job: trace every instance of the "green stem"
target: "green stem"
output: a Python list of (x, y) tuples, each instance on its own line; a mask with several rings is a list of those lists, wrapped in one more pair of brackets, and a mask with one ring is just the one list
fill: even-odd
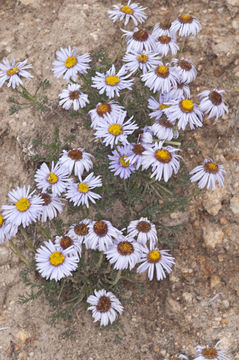
[(184, 37), (181, 44), (179, 52), (180, 55), (182, 53), (186, 42), (186, 37)]
[(48, 240), (49, 240), (49, 237), (46, 231), (40, 224), (36, 223), (36, 225), (44, 237)]
[(165, 145), (165, 143), (170, 145), (174, 145), (180, 147), (181, 147), (181, 142), (173, 141), (165, 140), (164, 143)]
[(88, 218), (89, 216), (89, 208), (86, 207), (86, 205), (83, 205), (83, 211), (85, 218)]
[(171, 195), (172, 197), (173, 193), (172, 192), (162, 185), (160, 184), (158, 184), (159, 187), (167, 193)]
[(121, 277), (122, 270), (121, 269), (119, 270), (118, 271), (115, 279), (112, 283), (113, 286), (117, 284), (119, 281)]
[(124, 45), (124, 40), (123, 42), (122, 40), (121, 45), (118, 51), (113, 59), (111, 64), (114, 64), (118, 58), (121, 53), (122, 50)]
[(9, 240), (10, 245), (15, 254), (28, 266), (32, 266), (31, 265), (30, 261), (25, 258), (25, 257), (21, 252), (16, 246), (13, 242), (12, 240)]
[(31, 251), (35, 253), (36, 251), (36, 250), (32, 243), (31, 242), (31, 241), (28, 236), (26, 232), (23, 228), (21, 228), (21, 232), (23, 236), (26, 241), (28, 247)]
[(101, 251), (100, 256), (98, 262), (96, 265), (96, 269), (99, 269), (103, 261), (104, 255), (103, 251), (102, 253)]

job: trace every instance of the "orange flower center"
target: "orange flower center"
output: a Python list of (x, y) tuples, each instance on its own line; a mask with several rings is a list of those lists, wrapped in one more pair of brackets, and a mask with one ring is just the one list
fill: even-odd
[(169, 75), (169, 68), (167, 66), (161, 65), (162, 66), (158, 66), (155, 70), (156, 75), (162, 78), (167, 78)]
[(111, 111), (111, 105), (107, 103), (101, 103), (97, 108), (97, 110), (96, 110), (99, 116), (102, 117), (107, 113), (110, 113)]
[(160, 261), (161, 257), (162, 257), (160, 252), (157, 250), (153, 250), (149, 252), (147, 258), (149, 263), (156, 263)]
[(140, 232), (142, 232), (146, 233), (150, 231), (151, 227), (150, 223), (149, 223), (145, 221), (140, 221), (137, 226), (137, 230)]
[(178, 20), (183, 24), (190, 23), (192, 23), (193, 19), (193, 17), (191, 15), (185, 14), (186, 15), (178, 16)]
[(124, 256), (132, 254), (134, 252), (134, 248), (132, 244), (130, 242), (126, 241), (122, 241), (118, 244), (117, 248), (118, 252), (122, 255)]
[(139, 30), (137, 31), (133, 34), (133, 38), (134, 40), (142, 42), (147, 40), (149, 35), (148, 32), (147, 32), (143, 30)]
[(88, 225), (81, 223), (83, 224), (79, 224), (75, 225), (74, 230), (74, 231), (77, 235), (84, 236), (88, 234), (89, 230), (87, 226)]
[(76, 161), (82, 159), (82, 153), (81, 151), (77, 149), (72, 149), (74, 150), (70, 150), (68, 153), (68, 158), (69, 156), (72, 160)]
[(109, 297), (105, 296), (101, 296), (96, 307), (96, 310), (102, 313), (108, 312), (111, 307), (111, 301)]
[(72, 239), (68, 236), (63, 236), (60, 241), (60, 245), (64, 250), (73, 245), (73, 243)]
[(93, 227), (94, 231), (98, 236), (102, 237), (106, 235), (108, 231), (108, 226), (105, 222), (101, 220), (102, 221), (96, 221)]
[(214, 348), (205, 348), (202, 350), (202, 354), (205, 358), (209, 359), (213, 359), (217, 357), (217, 350)]
[(219, 170), (218, 165), (212, 162), (207, 162), (204, 166), (205, 171), (209, 173), (216, 174)]

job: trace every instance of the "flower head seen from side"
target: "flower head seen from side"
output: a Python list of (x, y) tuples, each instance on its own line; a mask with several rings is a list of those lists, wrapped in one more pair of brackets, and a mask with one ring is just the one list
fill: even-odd
[(168, 65), (164, 65), (160, 62), (158, 66), (146, 73), (141, 76), (143, 82), (145, 82), (145, 85), (150, 88), (150, 90), (154, 92), (159, 91), (168, 93), (171, 90), (175, 87), (176, 87), (177, 74), (174, 68)]
[(131, 152), (127, 155), (126, 160), (128, 161), (130, 165), (134, 165), (135, 169), (138, 170), (142, 164), (142, 155), (143, 153), (146, 149), (148, 145), (148, 144), (143, 142), (139, 142), (137, 143), (131, 144)]
[[(188, 360), (190, 359), (186, 356), (182, 354), (177, 354), (173, 356), (169, 359), (172, 360)], [(166, 360), (168, 360), (167, 358)]]
[(152, 165), (152, 173), (150, 177), (155, 177), (159, 182), (163, 176), (165, 182), (167, 182), (171, 176), (179, 171), (180, 166), (179, 159), (182, 157), (175, 152), (180, 150), (171, 146), (163, 146), (163, 142), (156, 142), (153, 146), (148, 148), (143, 154), (142, 170), (147, 169)]
[(67, 170), (61, 166), (59, 162), (55, 165), (54, 166), (54, 162), (52, 162), (51, 167), (51, 171), (48, 167), (46, 163), (43, 163), (40, 167), (36, 172), (34, 178), (37, 185), (36, 185), (38, 189), (40, 189), (44, 192), (48, 191), (46, 190), (51, 190), (53, 194), (54, 195), (58, 196), (59, 195), (65, 191), (71, 179), (69, 179), (69, 174)]
[(156, 277), (158, 281), (162, 280), (166, 278), (166, 274), (168, 274), (172, 271), (172, 267), (175, 262), (173, 257), (169, 254), (168, 253), (169, 250), (160, 250), (154, 246), (150, 246), (150, 249), (144, 248), (143, 250), (143, 254), (140, 261), (142, 263), (137, 269), (137, 273), (141, 273), (147, 271), (148, 269), (148, 277), (150, 281), (152, 281), (154, 276), (154, 271), (156, 271)]
[(53, 244), (51, 240), (45, 241), (43, 245), (39, 248), (38, 248), (35, 256), (36, 266), (37, 269), (43, 278), (58, 281), (65, 277), (72, 275), (72, 272), (76, 270), (78, 266), (79, 258), (77, 252), (71, 247), (67, 248), (66, 250), (62, 250), (58, 245)]
[(123, 65), (120, 70), (116, 74), (116, 70), (114, 65), (112, 65), (111, 69), (106, 72), (106, 74), (97, 72), (95, 77), (92, 77), (92, 81), (93, 83), (92, 87), (96, 88), (99, 90), (99, 94), (101, 95), (105, 92), (107, 96), (111, 99), (115, 96), (119, 97), (120, 95), (120, 91), (124, 89), (132, 90), (133, 80), (128, 79), (130, 75), (131, 74), (128, 74), (126, 69)]
[(68, 88), (63, 90), (59, 95), (60, 100), (59, 101), (59, 105), (63, 107), (63, 109), (68, 110), (73, 106), (74, 111), (76, 111), (80, 108), (84, 108), (85, 107), (87, 103), (89, 103), (88, 95), (80, 91), (80, 87), (82, 87), (78, 84), (68, 84)]
[(131, 50), (131, 51), (126, 53), (122, 60), (122, 61), (126, 63), (125, 66), (126, 68), (131, 74), (135, 72), (139, 69), (144, 73), (145, 73), (158, 64), (160, 59), (160, 56), (159, 56), (153, 52), (145, 51), (143, 52)]
[(69, 234), (66, 234), (62, 236), (56, 236), (55, 239), (54, 243), (58, 248), (59, 246), (60, 251), (63, 251), (69, 248), (73, 248), (78, 254), (80, 257), (81, 255), (82, 249), (81, 242), (74, 238), (71, 238)]
[(137, 241), (143, 245), (146, 246), (147, 242), (148, 242), (154, 246), (156, 245), (157, 241), (158, 241), (156, 228), (154, 224), (148, 220), (148, 218), (141, 217), (139, 220), (135, 220), (130, 222), (127, 228), (127, 232), (128, 236), (133, 238), (137, 236)]
[(207, 189), (215, 190), (216, 188), (216, 182), (218, 182), (220, 188), (224, 186), (224, 175), (225, 171), (223, 165), (219, 165), (216, 163), (211, 159), (204, 159), (203, 164), (196, 167), (190, 172), (191, 178), (190, 177), (191, 182), (193, 182), (200, 181), (198, 182), (198, 186), (201, 190), (202, 189), (207, 186)]
[(163, 56), (167, 56), (168, 53), (171, 52), (171, 55), (175, 56), (177, 53), (179, 49), (179, 48), (176, 41), (176, 36), (172, 34), (170, 35), (172, 36), (166, 35), (162, 35), (156, 38), (157, 42), (156, 41), (157, 48), (157, 52)]
[(133, 31), (129, 31), (122, 29), (120, 29), (124, 32), (123, 36), (126, 36), (127, 50), (127, 52), (135, 51), (137, 52), (141, 52), (141, 53), (145, 51), (150, 52), (148, 51), (156, 52), (157, 48), (156, 44), (156, 40), (154, 39), (150, 33), (143, 29), (140, 29), (136, 27)]
[(92, 220), (88, 219), (84, 219), (79, 222), (79, 223), (71, 225), (67, 234), (69, 236), (74, 240), (76, 240), (81, 244), (82, 244), (89, 232), (89, 225), (91, 224)]
[(33, 195), (35, 191), (30, 192), (30, 185), (26, 189), (25, 185), (23, 188), (18, 187), (8, 193), (9, 199), (12, 205), (3, 205), (2, 207), (3, 211), (3, 215), (7, 222), (17, 227), (21, 225), (25, 228), (33, 222), (37, 221), (42, 212), (42, 208), (43, 202), (42, 198), (38, 195)]
[(149, 114), (150, 118), (156, 118), (156, 120), (160, 119), (160, 118), (163, 114), (163, 110), (171, 106), (172, 105), (166, 103), (168, 103), (172, 100), (175, 100), (175, 97), (172, 96), (171, 93), (161, 93), (159, 96), (159, 100), (157, 101), (152, 95), (148, 100), (148, 108), (154, 111)]
[(7, 58), (3, 60), (3, 63), (0, 63), (0, 88), (6, 82), (8, 82), (7, 86), (12, 88), (15, 89), (15, 87), (23, 84), (21, 77), (29, 79), (33, 78), (33, 77), (26, 69), (32, 68), (32, 64), (27, 64), (28, 60), (29, 59), (25, 59), (25, 60), (21, 62), (16, 62), (14, 59), (11, 63)]
[(94, 322), (100, 321), (100, 326), (107, 326), (110, 322), (111, 324), (116, 320), (117, 316), (117, 312), (121, 315), (123, 312), (123, 307), (120, 302), (112, 292), (108, 292), (104, 289), (102, 289), (98, 291), (94, 289), (94, 295), (90, 295), (87, 299), (87, 301), (91, 306), (87, 307), (89, 308), (87, 309), (92, 311), (92, 315), (94, 319)]
[(6, 220), (2, 214), (0, 212), (0, 244), (2, 244), (5, 240), (9, 240), (14, 236), (15, 236), (18, 230), (18, 227), (6, 221)]
[(188, 14), (184, 14), (186, 15), (180, 15), (172, 24), (172, 28), (171, 26), (172, 31), (177, 32), (178, 32), (178, 35), (182, 37), (185, 36), (189, 36), (191, 35), (196, 36), (199, 32), (201, 28), (201, 26), (199, 22), (195, 17)]
[(43, 201), (42, 211), (39, 217), (40, 221), (42, 222), (46, 222), (48, 219), (51, 220), (56, 217), (57, 217), (57, 215), (61, 213), (63, 209), (62, 199), (63, 201), (63, 199), (55, 195), (51, 194), (47, 192), (42, 192), (40, 195)]
[(110, 221), (104, 220), (100, 220), (98, 221), (93, 221), (89, 226), (89, 231), (85, 239), (85, 245), (87, 249), (91, 249), (95, 250), (104, 251), (108, 249), (113, 243), (113, 239), (121, 235), (121, 231), (116, 228), (112, 225)]
[(142, 23), (147, 19), (147, 15), (146, 15), (144, 10), (148, 8), (144, 8), (137, 3), (131, 3), (131, 0), (129, 0), (127, 4), (128, 5), (123, 5), (117, 6), (119, 5), (113, 5), (114, 10), (108, 10), (109, 16), (112, 20), (114, 22), (116, 22), (119, 18), (120, 22), (124, 20), (124, 26), (126, 26), (131, 19), (134, 23), (135, 27), (136, 25), (137, 27), (138, 23)]
[(182, 80), (179, 76), (178, 79), (176, 81), (176, 87), (172, 88), (169, 94), (172, 99), (176, 100), (180, 100), (185, 99), (183, 98), (189, 99), (191, 94), (190, 92), (190, 88), (188, 84), (183, 81)]
[(212, 91), (206, 90), (202, 92), (199, 94), (200, 100), (200, 104), (199, 106), (201, 111), (209, 118), (215, 117), (217, 119), (222, 116), (226, 113), (228, 113), (228, 106), (225, 104), (223, 96), (223, 90), (221, 90), (213, 89)]
[(83, 180), (80, 176), (79, 179), (80, 181), (76, 183), (74, 182), (70, 183), (66, 192), (66, 198), (73, 202), (75, 206), (86, 205), (87, 208), (89, 208), (89, 201), (95, 204), (95, 200), (101, 199), (101, 195), (97, 194), (91, 190), (94, 189), (98, 187), (102, 187), (102, 183), (101, 176), (94, 176), (94, 173), (92, 172), (84, 179)]
[(58, 51), (56, 53), (57, 58), (58, 59), (53, 62), (53, 71), (54, 75), (58, 78), (63, 77), (68, 83), (72, 78), (73, 82), (77, 80), (77, 75), (78, 73), (83, 74), (87, 73), (87, 71), (89, 67), (88, 63), (91, 61), (90, 57), (91, 56), (87, 53), (83, 55), (79, 56), (76, 54), (77, 52), (75, 48), (71, 49), (70, 45), (68, 48), (62, 48)]
[(180, 78), (183, 83), (190, 83), (195, 80), (197, 75), (197, 71), (195, 67), (193, 66), (192, 62), (183, 58), (179, 58), (181, 59), (174, 59), (172, 62), (172, 64), (174, 64), (176, 69), (178, 73), (178, 77)]
[(134, 166), (128, 159), (128, 157), (132, 155), (131, 146), (132, 145), (127, 145), (123, 147), (117, 147), (117, 150), (113, 150), (112, 155), (108, 155), (109, 161), (109, 167), (110, 171), (114, 173), (115, 176), (120, 176), (121, 179), (126, 179), (130, 177), (132, 173), (132, 172), (136, 171)]
[(74, 169), (74, 174), (79, 177), (83, 175), (84, 171), (88, 172), (89, 170), (93, 168), (93, 160), (92, 162), (93, 157), (94, 156), (89, 153), (87, 153), (84, 149), (79, 147), (80, 148), (74, 148), (68, 151), (64, 150), (59, 159), (59, 163), (61, 167), (65, 169), (69, 175), (73, 173), (72, 172)]
[(229, 356), (227, 355), (226, 351), (222, 349), (218, 349), (218, 343), (214, 346), (216, 347), (209, 347), (208, 345), (205, 347), (203, 347), (199, 345), (196, 348), (196, 354), (194, 360), (229, 360)]
[(175, 38), (176, 33), (172, 31), (172, 23), (169, 18), (168, 18), (161, 21), (158, 23), (156, 23), (153, 29), (152, 36), (156, 39), (161, 36), (174, 36)]
[(120, 113), (124, 111), (124, 107), (120, 105), (113, 101), (108, 101), (110, 102), (102, 102), (97, 104), (96, 108), (89, 111), (89, 114), (91, 118), (91, 126), (93, 129), (97, 129), (98, 125), (105, 121), (105, 117), (107, 113), (109, 115), (113, 118), (117, 118), (119, 114)]
[(175, 130), (175, 121), (173, 122), (169, 120), (165, 114), (163, 114), (163, 115), (160, 119), (155, 121), (153, 125), (151, 127), (152, 130), (154, 135), (160, 140), (169, 140), (169, 141), (173, 138), (177, 138), (178, 136), (178, 132), (179, 131)]

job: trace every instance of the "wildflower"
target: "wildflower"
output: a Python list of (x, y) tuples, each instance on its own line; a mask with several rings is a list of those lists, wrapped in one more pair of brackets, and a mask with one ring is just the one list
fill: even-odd
[(91, 118), (91, 126), (94, 130), (95, 129), (105, 120), (105, 115), (107, 114), (111, 116), (111, 118), (117, 118), (119, 113), (123, 112), (124, 110), (123, 106), (120, 105), (113, 101), (108, 101), (110, 102), (106, 102), (98, 103), (96, 107), (96, 108), (89, 111), (89, 114)]
[(137, 143), (131, 144), (131, 153), (128, 154), (126, 158), (126, 160), (130, 163), (128, 164), (134, 165), (135, 169), (138, 170), (142, 164), (142, 155), (143, 153), (146, 149), (148, 145), (146, 142), (145, 142), (142, 141)]
[(71, 248), (75, 250), (75, 252), (77, 252), (79, 256), (81, 256), (82, 248), (81, 244), (77, 239), (73, 238), (72, 239), (68, 233), (62, 236), (56, 236), (55, 239), (54, 244), (59, 247), (59, 248), (61, 252), (69, 248)]
[(104, 289), (102, 289), (98, 291), (97, 290), (93, 290), (95, 295), (91, 295), (87, 298), (87, 302), (92, 305), (87, 309), (92, 311), (92, 315), (94, 319), (94, 322), (99, 321), (100, 321), (100, 326), (107, 326), (110, 321), (111, 325), (116, 319), (117, 315), (117, 311), (120, 315), (123, 313), (123, 307), (120, 302), (115, 296), (112, 292), (108, 292)]
[(102, 73), (96, 72), (97, 76), (91, 78), (93, 83), (92, 87), (96, 88), (99, 90), (99, 94), (102, 95), (105, 91), (106, 95), (110, 98), (113, 98), (115, 95), (119, 97), (120, 95), (119, 91), (125, 89), (127, 89), (132, 90), (133, 80), (129, 80), (128, 77), (130, 76), (127, 72), (125, 66), (122, 66), (118, 73), (116, 73), (115, 67), (116, 66), (112, 65), (111, 69), (106, 72), (106, 74)]
[(125, 27), (128, 23), (130, 19), (132, 19), (134, 23), (135, 27), (136, 25), (137, 27), (138, 23), (143, 23), (147, 18), (146, 14), (145, 14), (144, 10), (148, 8), (144, 8), (137, 3), (131, 3), (131, 0), (129, 0), (127, 4), (128, 5), (123, 5), (119, 6), (117, 5), (113, 5), (114, 10), (110, 10), (108, 11), (109, 15), (113, 22), (116, 22), (119, 18), (120, 22), (124, 20), (124, 23)]
[(61, 166), (59, 162), (55, 165), (52, 161), (51, 170), (48, 167), (46, 163), (43, 163), (40, 167), (36, 172), (34, 177), (37, 185), (36, 185), (38, 189), (42, 189), (43, 193), (49, 189), (52, 191), (53, 195), (59, 195), (65, 191), (71, 179), (69, 179), (67, 170)]
[(212, 91), (206, 90), (200, 93), (199, 96), (201, 101), (199, 106), (201, 111), (205, 114), (207, 114), (207, 117), (210, 118), (214, 117), (217, 119), (222, 116), (226, 113), (228, 113), (228, 108), (224, 101), (223, 94), (223, 90), (221, 90), (213, 89)]
[(43, 201), (42, 212), (39, 217), (42, 223), (47, 221), (47, 219), (51, 220), (56, 217), (57, 217), (58, 213), (61, 213), (63, 209), (62, 201), (63, 199), (55, 195), (51, 194), (47, 192), (46, 193), (42, 192), (44, 193), (39, 194)]
[(8, 240), (14, 236), (15, 236), (18, 230), (18, 227), (10, 223), (9, 224), (1, 213), (0, 215), (0, 244), (4, 242), (6, 240)]
[(73, 239), (78, 241), (81, 245), (85, 239), (89, 232), (89, 225), (90, 225), (92, 221), (89, 219), (84, 219), (79, 222), (79, 223), (71, 225), (67, 234), (68, 235)]
[(162, 93), (159, 95), (159, 99), (158, 101), (153, 97), (151, 96), (148, 100), (148, 108), (156, 111), (154, 111), (149, 114), (150, 118), (151, 118), (155, 117), (157, 121), (163, 114), (163, 110), (171, 106), (170, 104), (166, 104), (175, 99), (176, 98), (171, 95), (171, 91), (170, 93)]
[(169, 120), (165, 114), (163, 114), (163, 115), (160, 119), (155, 121), (153, 125), (151, 127), (152, 130), (154, 135), (159, 139), (162, 140), (170, 140), (173, 138), (177, 138), (178, 136), (179, 135), (177, 130), (175, 130), (175, 121), (173, 122)]
[(198, 187), (201, 189), (207, 186), (207, 189), (215, 190), (216, 188), (216, 182), (218, 182), (220, 188), (224, 186), (224, 174), (225, 172), (224, 167), (225, 166), (216, 164), (212, 159), (204, 159), (203, 164), (196, 167), (190, 172), (191, 178), (190, 177), (191, 182), (195, 182), (199, 180)]
[(95, 187), (101, 187), (102, 185), (101, 177), (99, 176), (95, 177), (93, 172), (92, 172), (83, 180), (80, 176), (79, 178), (80, 182), (76, 183), (73, 182), (69, 184), (68, 188), (66, 192), (66, 198), (73, 202), (75, 206), (86, 205), (87, 208), (89, 208), (89, 200), (95, 204), (95, 200), (99, 199), (102, 197), (100, 195), (90, 190), (97, 188)]
[(161, 36), (175, 36), (175, 32), (172, 31), (172, 23), (169, 19), (165, 19), (167, 20), (164, 20), (159, 23), (155, 24), (152, 34), (152, 36), (156, 39)]
[(168, 253), (169, 250), (160, 250), (157, 248), (151, 245), (150, 250), (147, 248), (143, 248), (142, 252), (144, 253), (142, 254), (140, 262), (143, 262), (142, 263), (137, 269), (137, 273), (141, 273), (146, 271), (147, 269), (148, 271), (148, 277), (150, 281), (152, 281), (154, 276), (154, 270), (156, 270), (156, 276), (158, 281), (162, 280), (167, 277), (166, 276), (166, 272), (168, 274), (172, 271), (172, 267), (175, 263), (174, 258), (170, 255)]
[(170, 360), (188, 360), (190, 359), (186, 356), (182, 354), (178, 354), (176, 355), (171, 357)]
[(26, 189), (25, 185), (23, 188), (18, 187), (8, 193), (9, 200), (14, 205), (3, 205), (2, 207), (3, 211), (3, 215), (7, 222), (11, 223), (17, 227), (22, 225), (24, 228), (32, 223), (37, 221), (42, 211), (43, 199), (38, 195), (33, 195), (35, 191), (30, 192), (30, 185)]
[(168, 65), (164, 65), (161, 61), (158, 66), (146, 73), (141, 76), (142, 80), (143, 81), (144, 81), (146, 86), (150, 88), (153, 92), (159, 91), (164, 92), (168, 92), (176, 86), (177, 75), (174, 68), (173, 68)]
[(63, 77), (68, 83), (72, 78), (73, 82), (77, 80), (77, 73), (84, 74), (88, 72), (86, 71), (90, 68), (89, 67), (88, 63), (91, 61), (90, 57), (91, 56), (87, 53), (83, 55), (79, 56), (76, 55), (76, 48), (71, 49), (70, 45), (68, 48), (61, 48), (60, 51), (56, 51), (57, 60), (53, 62), (53, 71), (54, 75), (58, 78)]
[(93, 157), (94, 156), (89, 153), (86, 152), (83, 148), (79, 147), (80, 148), (74, 148), (68, 151), (64, 150), (59, 159), (59, 163), (61, 167), (65, 169), (70, 176), (72, 172), (74, 168), (74, 174), (79, 177), (83, 175), (84, 171), (88, 171), (93, 167), (93, 163), (92, 161)]
[(39, 248), (37, 250), (35, 257), (37, 270), (39, 271), (42, 277), (48, 279), (58, 281), (65, 277), (72, 275), (72, 271), (74, 271), (77, 269), (79, 258), (75, 250), (71, 247), (67, 248), (68, 249), (63, 250), (58, 246), (54, 244), (50, 241), (45, 241), (43, 245)]
[(127, 232), (128, 236), (133, 238), (137, 236), (137, 241), (143, 245), (146, 246), (147, 241), (148, 241), (155, 246), (156, 242), (158, 241), (156, 228), (154, 224), (148, 220), (148, 218), (141, 217), (139, 220), (135, 220), (130, 222), (128, 227), (127, 228)]
[(126, 63), (125, 66), (126, 68), (131, 74), (135, 72), (139, 69), (144, 73), (145, 73), (158, 64), (160, 57), (156, 54), (153, 52), (145, 51), (143, 52), (132, 50), (131, 51), (126, 53), (122, 60)]
[(33, 78), (33, 76), (27, 71), (24, 69), (32, 68), (32, 65), (30, 64), (27, 65), (28, 59), (26, 59), (22, 62), (18, 62), (16, 63), (14, 59), (11, 63), (8, 59), (4, 59), (2, 64), (1, 62), (0, 65), (0, 86), (1, 88), (5, 81), (8, 81), (7, 87), (13, 87), (11, 88), (15, 89), (15, 87), (23, 84), (23, 83), (20, 77), (23, 77), (29, 79)]
[(68, 110), (73, 106), (74, 111), (77, 111), (81, 106), (81, 108), (85, 107), (88, 102), (89, 104), (88, 95), (80, 91), (80, 87), (82, 87), (78, 84), (68, 84), (68, 88), (63, 90), (61, 94), (59, 94), (60, 102), (59, 100), (59, 105), (63, 107), (63, 109)]
[(95, 250), (104, 251), (108, 249), (113, 243), (113, 239), (120, 235), (121, 231), (116, 228), (112, 225), (110, 221), (102, 220), (98, 221), (94, 221), (90, 224), (89, 225), (89, 230), (88, 234), (85, 239), (85, 245), (87, 249), (91, 249)]
[(172, 89), (171, 90), (169, 94), (171, 98), (172, 99), (177, 100), (181, 100), (184, 98), (188, 99), (189, 97), (190, 99), (190, 89), (188, 84), (182, 81), (182, 80), (179, 76), (176, 81), (176, 87)]
[(225, 350), (221, 349), (218, 349), (217, 343), (215, 347), (208, 347), (210, 346), (203, 347), (199, 345), (196, 348), (196, 356), (194, 360), (229, 360), (229, 358)]
[(196, 36), (200, 30), (201, 28), (201, 26), (198, 20), (194, 17), (190, 15), (186, 14), (185, 15), (181, 15), (172, 23), (171, 30), (174, 32), (179, 32), (179, 36), (189, 36), (191, 35)]
[(98, 125), (95, 134), (96, 138), (103, 138), (103, 142), (106, 146), (110, 145), (111, 148), (120, 143), (124, 145), (128, 144), (127, 136), (133, 133), (139, 127), (132, 121), (133, 116), (125, 122), (124, 121), (127, 113), (124, 112), (119, 113), (117, 118), (113, 118), (107, 114), (105, 116), (105, 122)]
[(174, 64), (176, 69), (178, 73), (178, 78), (180, 78), (182, 83), (187, 83), (187, 84), (195, 80), (197, 75), (197, 72), (191, 61), (190, 61), (183, 58), (179, 59), (174, 59), (172, 62), (172, 64)]
[(110, 160), (109, 164), (109, 168), (111, 172), (113, 172), (115, 176), (119, 175), (121, 179), (126, 179), (130, 177), (131, 173), (135, 171), (135, 167), (129, 162), (128, 157), (133, 154), (132, 153), (131, 149), (131, 145), (127, 145), (123, 147), (118, 147), (117, 150), (113, 150), (113, 155), (108, 155), (109, 160)]
[(148, 148), (143, 154), (142, 169), (147, 169), (152, 165), (152, 171), (151, 178), (155, 176), (156, 180), (161, 181), (162, 175), (166, 183), (170, 177), (178, 172), (180, 165), (178, 160), (182, 157), (174, 153), (180, 150), (170, 146), (164, 147), (162, 142), (156, 142), (153, 146)]
[(138, 29), (136, 26), (133, 31), (129, 31), (122, 29), (120, 29), (124, 32), (123, 36), (126, 36), (127, 48), (127, 52), (136, 51), (141, 53), (145, 51), (149, 52), (150, 51), (156, 52), (157, 47), (156, 44), (156, 40), (146, 31), (142, 29)]
[(173, 56), (176, 55), (179, 49), (179, 48), (176, 42), (176, 38), (174, 34), (171, 34), (171, 36), (167, 35), (162, 35), (156, 38), (157, 42), (156, 41), (157, 48), (157, 52), (163, 56), (165, 56), (168, 54), (169, 50)]

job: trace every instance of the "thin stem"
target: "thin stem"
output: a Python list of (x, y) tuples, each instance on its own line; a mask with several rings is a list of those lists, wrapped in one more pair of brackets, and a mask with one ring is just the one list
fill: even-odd
[(49, 237), (46, 231), (40, 224), (36, 223), (36, 225), (44, 237), (48, 240), (49, 240)]
[(123, 49), (124, 41), (123, 42), (122, 40), (121, 45), (118, 51), (113, 59), (111, 64), (114, 64), (118, 58), (121, 53), (122, 49)]
[(99, 269), (103, 261), (104, 255), (103, 251), (102, 253), (101, 251), (100, 256), (98, 262), (96, 265), (96, 269)]
[(181, 142), (173, 141), (165, 140), (164, 143), (171, 145), (175, 145), (176, 146), (181, 147)]
[(182, 53), (186, 42), (186, 37), (184, 37), (181, 44), (179, 52), (180, 55)]
[(25, 257), (21, 252), (16, 246), (10, 238), (9, 242), (11, 247), (14, 252), (27, 266), (31, 266), (31, 265), (30, 261), (25, 258)]
[(89, 208), (86, 207), (86, 205), (83, 205), (83, 211), (85, 218), (88, 218), (89, 216)]
[(118, 271), (115, 279), (112, 283), (113, 286), (117, 284), (121, 277), (122, 270), (121, 269), (119, 270)]
[(31, 241), (26, 232), (23, 228), (21, 228), (21, 232), (23, 236), (26, 241), (28, 248), (35, 253), (36, 251), (36, 250), (32, 243), (31, 242)]

